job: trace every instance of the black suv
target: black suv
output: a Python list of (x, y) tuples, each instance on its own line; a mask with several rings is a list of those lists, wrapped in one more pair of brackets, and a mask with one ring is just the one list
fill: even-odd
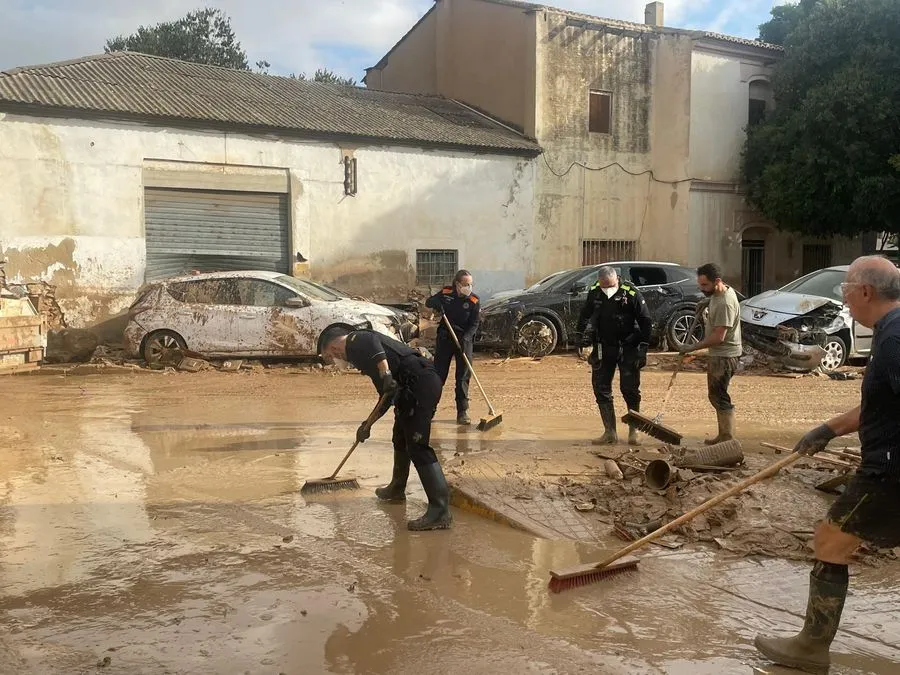
[(672, 263), (628, 261), (607, 263), (558, 272), (524, 290), (499, 293), (484, 303), (480, 313), (481, 320), (476, 340), (478, 346), (514, 350), (525, 356), (546, 356), (562, 345), (571, 345), (578, 318), (590, 287), (596, 281), (598, 269), (606, 264), (616, 269), (620, 279), (629, 281), (639, 288), (647, 303), (653, 320), (653, 344), (660, 347), (665, 343), (672, 348), (689, 340), (692, 344), (702, 338), (703, 326), (696, 326), (692, 338), (688, 337), (696, 306), (703, 297), (696, 283), (696, 270)]

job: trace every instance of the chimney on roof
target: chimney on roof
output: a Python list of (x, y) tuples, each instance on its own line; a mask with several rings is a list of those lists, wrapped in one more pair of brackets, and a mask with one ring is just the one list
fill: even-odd
[(645, 7), (645, 24), (650, 26), (663, 27), (664, 23), (664, 2), (655, 1), (647, 4)]

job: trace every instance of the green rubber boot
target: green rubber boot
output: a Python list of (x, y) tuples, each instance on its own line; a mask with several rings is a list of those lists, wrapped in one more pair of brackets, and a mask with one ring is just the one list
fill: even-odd
[(826, 674), (830, 667), (830, 646), (834, 639), (840, 622), (848, 587), (847, 583), (837, 583), (816, 578), (814, 571), (810, 576), (809, 599), (804, 627), (797, 636), (790, 638), (778, 638), (757, 636), (755, 642), (756, 649), (774, 663), (811, 673)]

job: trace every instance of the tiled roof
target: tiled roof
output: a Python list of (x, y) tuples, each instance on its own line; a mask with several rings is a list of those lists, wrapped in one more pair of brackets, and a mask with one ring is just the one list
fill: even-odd
[[(521, 0), (484, 0), (489, 3), (521, 8), (526, 11), (537, 11), (544, 10), (587, 22), (603, 24), (610, 27), (642, 32), (651, 32), (658, 31), (658, 28), (646, 24), (599, 17), (559, 8), (547, 5), (528, 2)], [(755, 40), (712, 32), (672, 28), (665, 28), (666, 31), (684, 33), (695, 37), (759, 48), (774, 51), (783, 51), (783, 47)]]
[(347, 137), (403, 144), (455, 147), (516, 154), (538, 153), (541, 147), (518, 133), (465, 106), (443, 97), (401, 94), (271, 76), (151, 56), (133, 52), (119, 52), (46, 65), (19, 68), (0, 73), (0, 107), (12, 105), (54, 109), (75, 116), (81, 112), (170, 123), (185, 122), (318, 137)]
[(784, 52), (783, 46), (768, 43), (758, 40), (733, 36), (712, 32), (701, 32), (701, 37), (712, 40), (737, 44), (750, 47), (754, 47), (779, 52)]

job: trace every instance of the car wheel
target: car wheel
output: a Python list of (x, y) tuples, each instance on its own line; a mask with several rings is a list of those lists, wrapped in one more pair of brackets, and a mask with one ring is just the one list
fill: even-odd
[(553, 321), (545, 316), (531, 316), (522, 320), (518, 327), (515, 341), (516, 349), (521, 355), (531, 357), (542, 357), (551, 354), (556, 348), (558, 341), (558, 331)]
[(167, 330), (158, 330), (150, 334), (145, 338), (142, 350), (142, 354), (145, 361), (149, 364), (156, 364), (168, 361), (176, 350), (186, 350), (186, 344), (183, 338), (175, 332)]
[(694, 311), (685, 309), (676, 311), (669, 320), (666, 330), (666, 338), (669, 350), (677, 350), (679, 346), (686, 345), (692, 345), (701, 341), (703, 337), (703, 324), (699, 320), (694, 327), (693, 333), (691, 335), (691, 326), (694, 320), (695, 315)]
[(838, 335), (829, 335), (826, 340), (824, 347), (825, 353), (819, 366), (819, 370), (824, 373), (830, 373), (835, 371), (846, 363), (847, 359), (847, 348), (844, 339)]

